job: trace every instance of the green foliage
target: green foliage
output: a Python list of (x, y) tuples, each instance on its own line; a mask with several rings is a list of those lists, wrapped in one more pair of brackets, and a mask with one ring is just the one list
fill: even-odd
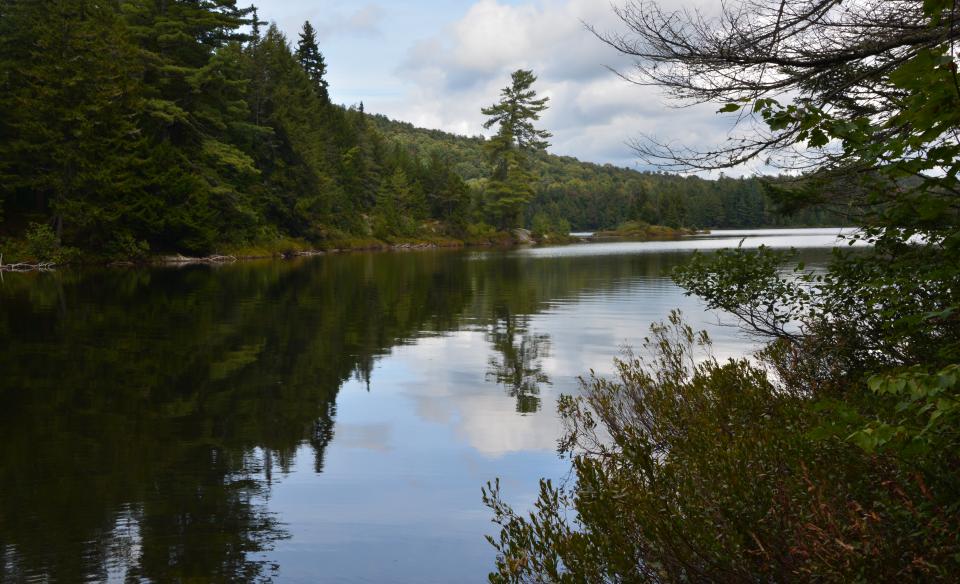
[(960, 392), (958, 388), (959, 365), (950, 365), (934, 373), (927, 373), (916, 366), (900, 373), (888, 373), (874, 376), (868, 380), (868, 386), (878, 399), (893, 402), (886, 420), (876, 420), (856, 433), (850, 438), (870, 453), (879, 450), (901, 450), (916, 456), (918, 452), (929, 455), (932, 449), (942, 449), (955, 452), (960, 446)]
[[(630, 217), (677, 226), (755, 226), (782, 222), (756, 181), (687, 179), (585, 164), (543, 153), (549, 133), (534, 127), (547, 102), (531, 89), (536, 79), (529, 71), (516, 71), (500, 102), (484, 110), (501, 129), (493, 140), (459, 138), (434, 131), (419, 130), (329, 103), (326, 65), (312, 26), (306, 22), (295, 49), (275, 26), (264, 28), (253, 8), (239, 8), (233, 0), (182, 2), (65, 0), (61, 2), (24, 1), (3, 4), (0, 39), (0, 231), (19, 239), (30, 221), (48, 222), (66, 246), (80, 247), (95, 257), (141, 256), (159, 252), (207, 253), (248, 246), (269, 247), (263, 237), (305, 240), (321, 248), (337, 233), (369, 237), (372, 222), (379, 233), (413, 235), (425, 219), (441, 223), (444, 235), (460, 237), (469, 223), (486, 222), (504, 228), (528, 224), (537, 213), (547, 214), (557, 231), (565, 231), (564, 221), (581, 230), (613, 226)], [(404, 171), (412, 199), (402, 225), (374, 210), (397, 170)], [(801, 222), (820, 222), (824, 216), (812, 215)]]
[(150, 249), (149, 244), (145, 241), (136, 239), (129, 233), (122, 232), (114, 235), (113, 239), (108, 243), (104, 251), (109, 258), (118, 260), (133, 261), (142, 261), (148, 259)]
[(487, 184), (485, 193), (486, 199), (486, 211), (494, 224), (503, 229), (521, 227), (524, 223), (524, 211), (533, 197), (534, 192), (532, 175), (525, 169), (522, 154), (515, 150), (509, 148), (498, 155), (498, 164), (502, 164), (503, 168), (502, 173), (495, 171), (494, 176)]
[[(669, 221), (684, 227), (711, 228), (747, 228), (849, 224), (849, 219), (825, 207), (784, 210), (788, 201), (770, 196), (776, 187), (794, 189), (790, 179), (723, 178), (708, 180), (697, 177), (637, 171), (606, 165), (598, 165), (542, 152), (529, 155), (534, 193), (526, 212), (529, 222), (539, 212), (568, 221), (574, 231), (613, 229), (627, 219), (640, 220), (650, 224), (663, 224)], [(457, 136), (434, 130), (418, 129), (409, 124), (392, 121), (382, 116), (372, 116), (371, 121), (386, 139), (400, 143), (411, 155), (428, 160), (434, 152), (442, 151), (457, 176), (483, 190), (489, 181), (483, 181), (489, 174), (489, 142), (481, 137)]]
[[(590, 379), (580, 398), (566, 398), (560, 408), (568, 428), (561, 450), (572, 458), (576, 483), (560, 489), (545, 483), (532, 515), (525, 517), (508, 508), (496, 488), (485, 496), (503, 530), (493, 542), (499, 551), (495, 582), (905, 581), (950, 582), (960, 568), (960, 409), (957, 386), (960, 349), (960, 219), (957, 213), (960, 93), (951, 41), (932, 48), (911, 46), (909, 37), (903, 46), (873, 58), (903, 57), (895, 67), (859, 70), (838, 47), (837, 63), (823, 66), (839, 79), (852, 75), (894, 100), (867, 106), (840, 86), (805, 84), (794, 101), (784, 105), (768, 95), (725, 105), (720, 112), (751, 111), (764, 123), (775, 141), (802, 149), (805, 159), (825, 162), (799, 181), (773, 183), (775, 195), (797, 209), (830, 197), (842, 186), (850, 213), (863, 227), (848, 239), (868, 246), (836, 252), (825, 269), (790, 268), (792, 253), (735, 249), (697, 257), (674, 273), (676, 282), (769, 341), (754, 364), (692, 357), (698, 338), (674, 316), (669, 327), (657, 326), (649, 344), (654, 359), (620, 362), (617, 380)], [(958, 18), (954, 3), (923, 2), (929, 30)], [(647, 215), (646, 204), (636, 205), (635, 219)], [(702, 82), (686, 70), (685, 84)], [(847, 107), (821, 107), (839, 100)], [(915, 15), (919, 0), (908, 4)]]
[(24, 250), (29, 259), (36, 262), (43, 262), (58, 263), (61, 258), (60, 243), (56, 235), (49, 225), (43, 224), (32, 223), (27, 230), (24, 241)]
[(560, 235), (568, 235), (570, 231), (570, 225), (565, 219), (552, 217), (543, 212), (537, 212), (531, 221), (532, 231), (535, 236), (555, 234)]
[(417, 234), (418, 229), (417, 218), (422, 219), (425, 213), (423, 197), (418, 197), (411, 187), (405, 173), (401, 168), (397, 168), (395, 172), (383, 183), (377, 197), (377, 203), (374, 209), (374, 225), (373, 232), (375, 236), (381, 239), (389, 240), (395, 237), (411, 237)]
[(297, 46), (296, 56), (299, 63), (313, 83), (320, 98), (324, 103), (329, 102), (328, 83), (325, 78), (326, 72), (326, 63), (317, 43), (316, 32), (310, 22), (305, 21)]
[(512, 74), (512, 84), (503, 89), (500, 102), (481, 110), (489, 118), (484, 124), (485, 129), (498, 125), (497, 134), (485, 144), (492, 170), (487, 188), (487, 209), (496, 224), (502, 228), (520, 227), (524, 225), (524, 211), (534, 195), (534, 178), (529, 169), (529, 154), (544, 151), (549, 145), (547, 141), (551, 134), (534, 126), (534, 122), (540, 119), (540, 114), (547, 109), (548, 98), (536, 99), (536, 92), (531, 88), (537, 79), (530, 70), (518, 70)]
[(534, 124), (548, 107), (549, 98), (536, 99), (536, 92), (531, 88), (538, 78), (530, 70), (518, 70), (511, 74), (511, 85), (502, 90), (500, 102), (482, 109), (482, 113), (489, 118), (483, 125), (488, 129), (496, 125), (504, 135), (509, 135), (511, 144), (515, 142), (521, 150), (540, 151), (545, 150), (550, 144), (546, 141), (552, 136), (549, 132), (535, 128)]
[(668, 324), (654, 325), (643, 356), (618, 360), (615, 380), (593, 377), (585, 382), (580, 397), (564, 397), (559, 408), (567, 429), (560, 451), (571, 457), (575, 481), (561, 488), (543, 481), (539, 498), (530, 514), (518, 514), (503, 500), (498, 483), (486, 486), (484, 497), (502, 531), (490, 540), (498, 551), (497, 570), (491, 577), (492, 582), (587, 582), (878, 581), (894, 573), (906, 580), (949, 581), (956, 569), (960, 543), (957, 539), (956, 490), (947, 490), (890, 457), (877, 458), (848, 440), (817, 432), (833, 415), (811, 405), (807, 388), (795, 389), (770, 379), (768, 371), (783, 366), (768, 354), (770, 368), (744, 360), (721, 363), (709, 356), (710, 340), (685, 325), (675, 313)]
[(144, 147), (129, 113), (139, 107), (136, 85), (135, 50), (115, 9), (84, 0), (71, 0), (57, 3), (21, 2), (10, 4), (0, 24), (0, 74), (7, 86), (0, 96), (0, 117), (6, 139), (0, 141), (0, 164), (9, 219), (15, 219), (25, 211), (50, 221), (58, 235), (69, 241), (103, 235), (90, 228), (96, 223), (110, 223), (129, 212), (132, 201), (121, 195), (142, 188), (140, 170)]
[(643, 221), (627, 221), (613, 230), (608, 230), (597, 232), (597, 235), (603, 237), (614, 237), (630, 239), (640, 241), (663, 240), (677, 239), (694, 234), (694, 230), (669, 227), (660, 225), (652, 225)]
[(669, 225), (754, 226), (780, 221), (756, 181), (684, 179), (592, 165), (543, 153), (549, 134), (533, 126), (548, 103), (533, 92), (534, 75), (517, 70), (500, 103), (484, 110), (501, 129), (493, 140), (456, 138), (439, 132), (419, 131), (329, 103), (323, 56), (308, 22), (294, 52), (276, 26), (263, 31), (255, 11), (225, 0), (198, 3), (131, 0), (115, 3), (68, 0), (54, 3), (16, 2), (5, 5), (0, 28), (0, 209), (3, 233), (20, 237), (28, 221), (48, 221), (63, 242), (103, 256), (174, 251), (197, 253), (263, 243), (264, 234), (306, 240), (322, 245), (334, 232), (367, 235), (380, 193), (399, 168), (406, 175), (411, 193), (412, 220), (401, 226), (378, 220), (381, 232), (413, 234), (424, 219), (441, 221), (447, 235), (460, 236), (470, 222), (490, 222), (502, 228), (528, 224), (537, 213), (548, 215), (557, 231), (618, 225), (626, 216)]

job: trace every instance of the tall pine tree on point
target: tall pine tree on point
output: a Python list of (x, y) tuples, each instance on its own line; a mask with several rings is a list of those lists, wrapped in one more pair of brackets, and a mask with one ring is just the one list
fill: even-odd
[(483, 124), (486, 129), (499, 125), (498, 133), (487, 143), (487, 150), (493, 169), (488, 188), (488, 208), (499, 228), (522, 227), (524, 212), (534, 194), (533, 177), (530, 172), (529, 155), (533, 153), (543, 151), (549, 146), (548, 139), (552, 136), (549, 132), (536, 128), (534, 123), (540, 119), (540, 114), (547, 109), (548, 97), (538, 98), (532, 87), (538, 78), (530, 70), (517, 70), (512, 74), (511, 85), (503, 89), (498, 103), (481, 110), (489, 119)]

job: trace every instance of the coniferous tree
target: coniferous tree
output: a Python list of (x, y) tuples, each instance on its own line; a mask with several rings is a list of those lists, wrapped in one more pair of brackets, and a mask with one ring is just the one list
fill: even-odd
[(253, 9), (238, 9), (235, 0), (211, 0), (204, 2), (154, 2), (150, 0), (129, 0), (123, 6), (130, 30), (138, 42), (145, 69), (143, 84), (145, 95), (144, 108), (139, 113), (143, 130), (154, 147), (151, 179), (155, 184), (150, 202), (152, 211), (145, 216), (144, 229), (158, 248), (179, 248), (199, 252), (211, 251), (220, 240), (249, 238), (255, 232), (258, 222), (246, 189), (236, 183), (251, 181), (256, 173), (252, 160), (233, 144), (241, 138), (248, 117), (239, 51), (233, 46), (250, 39), (241, 31)]
[(431, 215), (437, 218), (442, 218), (452, 223), (462, 225), (466, 221), (467, 207), (469, 203), (469, 190), (466, 184), (453, 168), (448, 158), (443, 156), (438, 150), (433, 150), (424, 169), (424, 176), (427, 202), (429, 202)]
[(325, 103), (329, 102), (328, 83), (325, 78), (326, 74), (326, 62), (319, 48), (315, 30), (309, 21), (305, 21), (299, 37), (296, 53), (297, 59), (313, 83), (319, 96)]
[(72, 240), (84, 239), (95, 245), (104, 243), (129, 216), (137, 202), (127, 194), (140, 192), (142, 186), (138, 171), (142, 166), (143, 142), (129, 114), (141, 106), (136, 84), (138, 66), (131, 58), (134, 50), (113, 7), (89, 0), (64, 0), (60, 2), (28, 2), (6, 3), (0, 25), (3, 58), (0, 73), (3, 91), (0, 97), (0, 157), (3, 175), (2, 190), (20, 212), (49, 220), (59, 240), (67, 232)]
[(530, 70), (518, 70), (512, 74), (511, 85), (503, 89), (498, 103), (481, 110), (489, 118), (484, 124), (485, 128), (500, 126), (496, 136), (489, 141), (487, 149), (493, 168), (490, 184), (488, 190), (490, 211), (501, 228), (522, 226), (524, 209), (533, 196), (532, 176), (529, 172), (529, 154), (544, 150), (550, 145), (547, 141), (552, 135), (547, 131), (536, 128), (534, 123), (540, 119), (540, 114), (547, 109), (548, 98), (537, 99), (536, 91), (531, 88), (538, 78)]
[(255, 7), (251, 13), (251, 37), (250, 41), (251, 45), (256, 45), (262, 37), (261, 26), (267, 22), (260, 21), (258, 11)]
[(325, 231), (324, 225), (334, 220), (333, 211), (341, 194), (335, 179), (339, 146), (335, 143), (329, 126), (331, 117), (335, 118), (335, 112), (327, 112), (306, 72), (301, 68), (285, 37), (275, 25), (271, 25), (259, 43), (247, 52), (251, 82), (248, 89), (251, 116), (265, 132), (263, 139), (251, 149), (254, 157), (264, 174), (258, 198), (259, 207), (269, 223), (291, 234), (317, 236)]

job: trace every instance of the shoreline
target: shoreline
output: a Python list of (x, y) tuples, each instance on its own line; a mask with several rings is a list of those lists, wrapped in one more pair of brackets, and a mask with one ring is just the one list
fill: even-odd
[(590, 236), (572, 235), (535, 238), (525, 229), (520, 232), (500, 239), (490, 239), (479, 241), (444, 239), (440, 241), (408, 241), (391, 243), (375, 240), (363, 240), (356, 245), (344, 245), (338, 241), (329, 248), (289, 249), (284, 251), (244, 253), (240, 251), (199, 256), (189, 256), (181, 254), (162, 254), (139, 260), (89, 261), (76, 261), (59, 264), (48, 262), (35, 263), (25, 262), (5, 264), (0, 261), (0, 273), (30, 273), (51, 272), (61, 268), (76, 266), (92, 266), (114, 268), (155, 267), (175, 267), (201, 265), (218, 266), (250, 261), (283, 260), (355, 253), (472, 249), (508, 249), (524, 247), (556, 246), (616, 240), (638, 242), (686, 239), (710, 232), (689, 230), (685, 233), (661, 234), (651, 237), (639, 237), (623, 234), (614, 235), (610, 232), (596, 232)]
[(445, 239), (441, 241), (407, 241), (395, 243), (367, 240), (355, 246), (336, 243), (329, 248), (290, 249), (283, 251), (256, 253), (245, 253), (241, 251), (230, 253), (218, 253), (205, 256), (189, 256), (181, 254), (160, 254), (138, 260), (90, 261), (74, 261), (61, 263), (45, 262), (36, 263), (24, 262), (4, 264), (0, 260), (0, 273), (27, 273), (50, 272), (60, 268), (75, 266), (91, 266), (117, 268), (132, 267), (171, 267), (195, 265), (226, 265), (247, 261), (284, 260), (351, 253), (400, 252), (437, 250), (513, 248), (542, 245), (562, 245), (584, 242), (584, 238), (555, 236), (551, 238), (536, 240), (529, 236), (525, 238), (475, 241)]
[[(518, 230), (524, 233), (496, 240), (490, 239), (477, 241), (446, 239), (439, 241), (413, 241), (393, 243), (371, 241), (357, 246), (339, 246), (323, 249), (292, 250), (267, 254), (238, 254), (216, 255), (195, 258), (178, 254), (174, 256), (161, 256), (136, 265), (177, 265), (208, 264), (212, 265), (261, 260), (280, 259), (287, 259), (368, 252), (396, 252), (469, 249), (506, 249), (552, 245), (566, 245), (589, 242), (590, 238), (569, 235), (535, 238), (525, 230)], [(127, 265), (122, 262), (114, 262), (108, 265)]]

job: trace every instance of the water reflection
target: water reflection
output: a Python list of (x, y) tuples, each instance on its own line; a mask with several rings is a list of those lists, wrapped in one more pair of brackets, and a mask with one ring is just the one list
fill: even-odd
[(516, 411), (522, 414), (536, 413), (540, 407), (540, 388), (544, 385), (550, 385), (550, 379), (543, 370), (542, 359), (549, 357), (550, 336), (528, 333), (528, 319), (515, 317), (508, 314), (494, 323), (487, 338), (496, 355), (490, 358), (487, 378), (505, 387), (509, 396), (517, 400)]
[[(216, 268), (75, 271), (7, 277), (0, 291), (0, 581), (360, 581), (482, 581), (490, 555), (482, 537), (489, 522), (476, 494), (483, 481), (500, 475), (521, 490), (561, 468), (552, 453), (557, 435), (556, 396), (576, 389), (576, 377), (593, 368), (604, 371), (619, 345), (639, 342), (649, 324), (679, 305), (705, 327), (713, 320), (663, 276), (685, 256), (685, 243), (651, 252), (641, 244), (617, 244), (616, 251), (596, 253), (604, 244), (511, 252), (437, 252), (320, 257), (309, 261), (252, 263)], [(715, 329), (719, 353), (743, 354), (744, 341), (729, 329)], [(811, 263), (825, 254), (810, 251)]]

